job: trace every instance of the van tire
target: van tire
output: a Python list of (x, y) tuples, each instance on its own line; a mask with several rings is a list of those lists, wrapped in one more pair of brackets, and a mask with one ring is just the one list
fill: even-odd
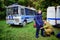
[(27, 23), (27, 22), (24, 21), (23, 23), (23, 27), (25, 27)]

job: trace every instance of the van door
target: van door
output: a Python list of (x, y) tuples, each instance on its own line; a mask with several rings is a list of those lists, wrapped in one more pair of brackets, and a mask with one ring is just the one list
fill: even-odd
[(60, 6), (57, 6), (57, 13), (56, 17), (57, 21), (57, 24), (60, 24)]
[(56, 24), (55, 21), (55, 16), (56, 18), (55, 13), (55, 7), (48, 7), (47, 10), (47, 20), (51, 25), (55, 25)]

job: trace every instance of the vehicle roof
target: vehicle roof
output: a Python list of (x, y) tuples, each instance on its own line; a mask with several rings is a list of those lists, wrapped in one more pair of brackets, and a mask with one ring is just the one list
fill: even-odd
[(16, 7), (17, 6), (23, 8), (27, 8), (33, 10), (37, 10), (31, 7), (27, 7), (16, 4), (13, 4), (8, 6), (5, 8)]

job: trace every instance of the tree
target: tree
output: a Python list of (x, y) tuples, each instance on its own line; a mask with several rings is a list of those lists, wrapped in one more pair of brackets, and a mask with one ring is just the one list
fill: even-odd
[[(12, 4), (17, 3), (24, 6), (28, 6), (36, 8), (37, 10), (40, 9), (44, 12), (46, 12), (48, 6), (56, 6), (60, 5), (60, 1), (58, 0), (0, 0), (0, 19), (1, 18), (3, 18), (4, 15), (5, 18), (5, 6), (11, 5)], [(2, 16), (3, 17), (1, 17), (1, 14)]]

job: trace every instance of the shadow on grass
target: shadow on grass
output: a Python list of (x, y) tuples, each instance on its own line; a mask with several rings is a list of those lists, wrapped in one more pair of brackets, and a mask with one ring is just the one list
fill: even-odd
[(19, 25), (11, 25), (8, 27), (19, 28), (23, 28), (23, 26)]
[(55, 25), (52, 27), (56, 28), (60, 28), (60, 25)]

